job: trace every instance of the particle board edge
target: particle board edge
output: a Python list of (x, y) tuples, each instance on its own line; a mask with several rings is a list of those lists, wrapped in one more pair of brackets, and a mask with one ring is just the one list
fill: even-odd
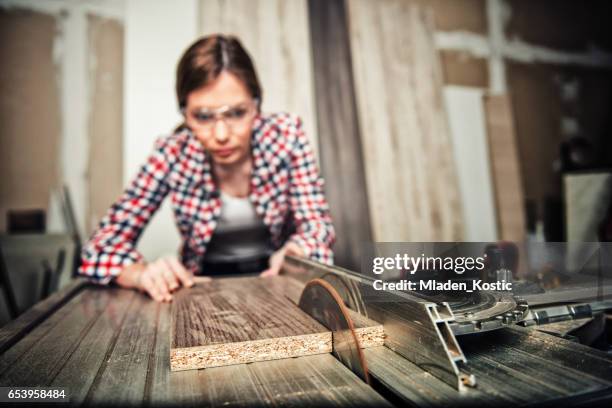
[(332, 352), (332, 334), (328, 331), (301, 335), (231, 343), (222, 343), (210, 345), (171, 349), (170, 363), (171, 371), (180, 371), (193, 369), (208, 368), (247, 363), (297, 357), (308, 355), (323, 354)]

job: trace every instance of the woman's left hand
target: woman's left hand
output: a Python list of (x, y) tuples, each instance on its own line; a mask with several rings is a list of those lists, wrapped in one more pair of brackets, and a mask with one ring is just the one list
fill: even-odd
[(302, 249), (296, 243), (292, 242), (288, 242), (281, 248), (275, 252), (270, 256), (269, 264), (269, 268), (264, 271), (259, 275), (262, 277), (267, 277), (274, 276), (278, 275), (281, 269), (284, 259), (285, 255), (291, 255), (299, 257), (304, 257), (305, 255)]

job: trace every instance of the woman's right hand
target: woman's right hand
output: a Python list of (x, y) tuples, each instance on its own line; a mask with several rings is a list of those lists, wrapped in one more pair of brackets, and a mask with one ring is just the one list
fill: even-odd
[(193, 275), (180, 263), (176, 257), (170, 256), (157, 259), (156, 261), (146, 264), (135, 264), (127, 266), (119, 275), (116, 279), (116, 283), (123, 287), (137, 289), (145, 292), (156, 301), (161, 302), (170, 302), (172, 299), (172, 293), (182, 286), (187, 287), (192, 287), (194, 283)]

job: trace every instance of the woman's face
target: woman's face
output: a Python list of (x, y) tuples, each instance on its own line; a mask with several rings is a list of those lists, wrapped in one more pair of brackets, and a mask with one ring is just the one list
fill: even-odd
[(257, 114), (257, 108), (256, 103), (241, 80), (233, 74), (224, 70), (213, 82), (188, 94), (185, 110), (186, 123), (196, 137), (211, 155), (215, 164), (224, 165), (239, 164), (250, 157), (250, 141), (253, 123)]

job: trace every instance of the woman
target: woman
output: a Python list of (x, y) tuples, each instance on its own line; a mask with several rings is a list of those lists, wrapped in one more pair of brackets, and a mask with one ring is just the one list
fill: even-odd
[[(146, 291), (155, 301), (170, 301), (176, 288), (193, 286), (193, 274), (254, 273), (269, 276), (278, 274), (285, 254), (307, 257), (325, 263), (332, 263), (333, 255), (331, 249), (335, 236), (314, 157), (298, 117), (281, 113), (265, 115), (260, 112), (262, 91), (251, 59), (236, 38), (214, 35), (197, 40), (183, 55), (177, 68), (176, 91), (184, 122), (171, 136), (159, 139), (153, 152), (122, 196), (111, 208), (83, 250), (81, 273), (103, 284), (113, 281), (123, 287)], [(176, 221), (182, 237), (181, 262), (172, 256), (147, 263), (134, 248), (140, 234), (163, 200), (170, 195)]]

